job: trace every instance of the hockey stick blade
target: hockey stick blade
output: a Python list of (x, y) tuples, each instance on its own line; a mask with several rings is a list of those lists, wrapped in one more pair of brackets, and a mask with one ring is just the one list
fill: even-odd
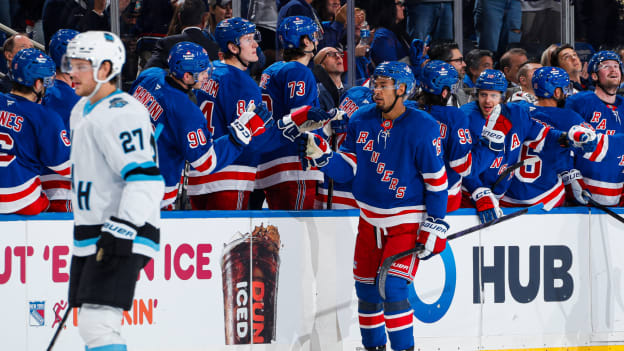
[(614, 211), (607, 207), (597, 202), (592, 198), (590, 193), (588, 191), (584, 190), (583, 191), (583, 195), (591, 206), (597, 208), (601, 210), (620, 222), (624, 223), (624, 218), (616, 213)]
[(65, 312), (62, 319), (53, 336), (46, 351), (52, 351), (54, 345), (62, 329), (63, 329), (70, 312), (73, 308), (69, 305), (68, 308)]
[[(541, 209), (544, 204), (539, 204), (525, 208), (507, 215), (497, 218), (488, 222), (476, 225), (447, 236), (447, 240), (453, 240), (466, 235), (494, 225), (517, 217), (527, 213), (532, 209)], [(391, 256), (384, 260), (378, 274), (378, 291), (383, 300), (385, 300), (385, 284), (390, 268), (395, 261), (402, 258), (421, 251), (424, 247), (424, 245), (417, 243), (416, 247)]]

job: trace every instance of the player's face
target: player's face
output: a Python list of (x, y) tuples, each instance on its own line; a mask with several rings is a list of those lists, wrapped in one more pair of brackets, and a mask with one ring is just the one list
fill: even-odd
[(70, 59), (71, 67), (69, 72), (67, 72), (70, 76), (75, 89), (76, 94), (80, 96), (88, 96), (95, 89), (96, 85), (93, 75), (93, 69), (90, 61), (81, 59)]
[(386, 110), (394, 103), (396, 96), (394, 80), (390, 78), (384, 77), (377, 77), (374, 81), (374, 90), (373, 99), (379, 109)]
[(502, 95), (499, 91), (491, 90), (479, 90), (478, 95), (478, 101), (479, 107), (483, 116), (489, 116), (496, 105), (500, 104), (502, 99)]
[(241, 53), (240, 54), (241, 59), (245, 62), (258, 62), (257, 50), (258, 44), (255, 39), (255, 33), (251, 33), (241, 36), (239, 39)]
[(608, 89), (611, 89), (619, 87), (622, 76), (618, 62), (613, 60), (608, 60), (601, 62), (598, 66), (598, 80), (600, 85)]
[(568, 48), (561, 51), (558, 56), (559, 62), (560, 67), (567, 71), (569, 75), (570, 74), (575, 74), (581, 72), (582, 68), (582, 64), (577, 54), (573, 49)]

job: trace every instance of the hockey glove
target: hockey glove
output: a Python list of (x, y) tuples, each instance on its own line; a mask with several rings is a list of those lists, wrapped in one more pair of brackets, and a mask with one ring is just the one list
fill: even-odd
[(480, 187), (473, 192), (471, 197), (475, 204), (477, 209), (478, 215), (480, 219), (481, 223), (485, 223), (495, 219), (503, 216), (503, 213), (499, 206), (498, 201), (490, 189), (484, 187)]
[(501, 104), (495, 106), (491, 114), (486, 119), (486, 123), (483, 128), (480, 141), (493, 151), (498, 152), (504, 150), (506, 133), (507, 134), (511, 128), (511, 122), (505, 117), (500, 115), (501, 111)]
[(328, 164), (329, 160), (334, 154), (326, 141), (318, 135), (307, 132), (300, 136), (297, 140), (300, 157), (303, 169), (307, 170), (313, 167), (322, 167)]
[(579, 170), (575, 169), (571, 169), (570, 171), (566, 171), (561, 173), (560, 175), (563, 183), (566, 187), (566, 192), (572, 194), (576, 202), (583, 205), (587, 205), (588, 201), (585, 197), (583, 193), (583, 189), (579, 181), (583, 178)]
[(446, 238), (449, 227), (448, 223), (442, 219), (429, 216), (425, 220), (421, 225), (417, 237), (417, 242), (418, 242), (424, 245), (424, 249), (420, 252), (418, 254), (419, 259), (426, 260), (443, 251), (446, 246)]
[(137, 234), (138, 228), (133, 224), (125, 220), (112, 216), (101, 227), (100, 237), (96, 243), (96, 262), (106, 263), (110, 262), (113, 257), (118, 256), (130, 256), (132, 252), (133, 241)]
[(592, 152), (596, 149), (597, 144), (598, 140), (594, 131), (588, 128), (577, 125), (573, 125), (567, 133), (567, 136), (570, 146), (579, 151), (583, 153)]
[(410, 46), (410, 61), (415, 76), (418, 80), (421, 77), (423, 68), (423, 63), (430, 58), (425, 53), (425, 49), (428, 44), (428, 37), (425, 41), (418, 39), (413, 39)]
[(337, 134), (346, 133), (346, 130), (348, 123), (349, 118), (344, 111), (337, 109), (332, 109), (329, 113), (334, 116), (323, 128), (323, 131), (327, 137), (331, 137), (333, 135)]
[(238, 119), (251, 133), (252, 137), (259, 135), (265, 132), (267, 127), (269, 127), (273, 124), (272, 115), (267, 109), (264, 102), (257, 106), (253, 103), (250, 103), (247, 108), (246, 112), (243, 113)]
[(329, 113), (319, 108), (309, 106), (305, 106), (295, 111), (290, 114), (285, 116), (276, 123), (278, 127), (286, 138), (294, 142), (297, 137), (303, 132), (315, 130), (321, 128), (336, 116), (338, 109), (332, 109)]

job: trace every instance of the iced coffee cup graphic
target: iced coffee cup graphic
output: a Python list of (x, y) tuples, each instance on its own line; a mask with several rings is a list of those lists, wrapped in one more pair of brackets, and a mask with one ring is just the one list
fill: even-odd
[(277, 227), (270, 225), (266, 227), (262, 225), (255, 227), (252, 233), (238, 234), (232, 241), (225, 245), (221, 261), (224, 305), (225, 339), (226, 344), (257, 344), (270, 343), (275, 340), (276, 324), (276, 305), (279, 267), (280, 238)]

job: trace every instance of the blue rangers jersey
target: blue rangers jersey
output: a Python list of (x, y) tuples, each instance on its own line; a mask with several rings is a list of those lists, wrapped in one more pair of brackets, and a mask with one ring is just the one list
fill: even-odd
[(234, 161), (241, 153), (243, 148), (232, 141), (227, 134), (213, 141), (211, 133), (208, 129), (206, 120), (199, 107), (192, 102), (187, 94), (174, 86), (175, 82), (169, 78), (164, 70), (154, 67), (142, 72), (134, 83), (130, 91), (133, 96), (146, 107), (150, 115), (152, 124), (156, 130), (162, 130), (157, 140), (159, 162), (165, 182), (165, 193), (161, 206), (165, 207), (173, 203), (176, 199), (178, 186), (186, 159), (192, 167), (203, 175), (219, 170)]
[[(575, 156), (575, 166), (583, 176), (581, 185), (592, 193), (592, 198), (601, 204), (607, 206), (617, 206), (624, 191), (624, 160), (624, 150), (612, 144), (619, 138), (608, 138), (600, 137), (595, 155), (589, 158)], [(583, 119), (593, 127), (597, 134), (613, 136), (624, 132), (624, 125), (621, 119), (620, 112), (624, 112), (624, 99), (620, 96), (616, 96), (615, 104), (608, 104), (599, 99), (593, 91), (586, 91), (567, 98), (566, 107), (580, 114)]]
[(616, 94), (616, 99), (615, 104), (609, 104), (604, 102), (592, 91), (584, 91), (571, 96), (566, 99), (565, 107), (576, 112), (587, 122), (592, 126), (597, 133), (611, 135), (624, 132), (624, 123), (621, 118), (620, 113), (624, 114), (624, 98)]
[[(453, 106), (443, 106), (434, 105), (419, 107), (429, 113), (436, 119), (439, 124), (440, 130), (440, 137), (439, 141), (444, 151), (444, 158), (447, 172), (448, 184), (448, 203), (447, 211), (450, 212), (455, 210), (460, 207), (462, 194), (461, 189), (462, 183), (462, 179), (471, 173), (472, 165), (472, 138), (469, 127), (469, 121), (467, 116), (460, 110)], [(413, 103), (414, 108), (418, 108), (418, 104)]]
[[(264, 70), (259, 84), (262, 92), (262, 97), (268, 108), (273, 114), (273, 118), (277, 121), (295, 109), (304, 106), (319, 107), (318, 92), (315, 77), (310, 69), (297, 61), (285, 62), (281, 61), (273, 64)], [(255, 184), (257, 188), (262, 189), (287, 181), (310, 180), (323, 180), (323, 174), (317, 170), (304, 171), (299, 160), (298, 153), (295, 145), (291, 144), (282, 147), (262, 155), (257, 171)]]
[(60, 117), (55, 112), (48, 109), (23, 97), (11, 94), (0, 94), (0, 213), (13, 213), (30, 205), (39, 199), (42, 194), (41, 182), (39, 177), (46, 168), (50, 169), (62, 176), (66, 177), (70, 175), (69, 161), (70, 143), (69, 135)]
[[(207, 126), (215, 139), (225, 135), (229, 135), (228, 126), (244, 112), (250, 103), (257, 105), (262, 104), (262, 96), (259, 88), (249, 74), (234, 66), (215, 62), (215, 67), (210, 80), (203, 84), (201, 89), (195, 90), (198, 105), (207, 121)], [(253, 191), (258, 159), (258, 153), (247, 147), (235, 161), (218, 172), (207, 175), (203, 175), (194, 170), (189, 173), (188, 190), (189, 196), (228, 190)]]
[[(559, 174), (573, 168), (573, 152), (568, 148), (563, 148), (556, 144), (546, 144), (540, 152), (533, 150), (526, 143), (521, 146), (520, 157), (519, 161), (523, 161), (527, 163), (514, 171), (514, 175), (507, 191), (499, 204), (506, 207), (529, 206), (542, 203), (546, 210), (562, 204), (565, 197), (565, 189)], [(552, 107), (532, 106), (530, 110), (530, 116), (549, 128), (567, 131), (574, 125), (584, 124), (584, 120), (576, 113), (562, 108)]]
[(374, 103), (359, 108), (349, 122), (346, 139), (338, 152), (321, 170), (340, 183), (353, 180), (353, 194), (360, 208), (360, 216), (374, 226), (385, 228), (408, 223), (421, 223), (427, 214), (437, 218), (445, 218), (447, 204), (447, 177), (439, 137), (439, 124), (425, 112), (409, 108), (400, 116), (393, 120), (384, 120)]
[[(69, 122), (71, 111), (80, 98), (75, 92), (73, 88), (62, 80), (56, 79), (53, 86), (47, 89), (43, 98), (41, 104), (54, 111), (60, 116), (63, 121), (65, 129), (69, 131)], [(41, 177), (42, 186), (47, 196), (51, 200), (71, 200), (71, 184), (70, 179), (44, 168)]]
[[(501, 104), (502, 109), (499, 118), (505, 122), (509, 128), (505, 140), (504, 150), (497, 152), (492, 151), (484, 147), (478, 142), (473, 149), (473, 168), (471, 174), (463, 180), (464, 187), (470, 194), (479, 187), (491, 188), (508, 167), (519, 161), (523, 143), (539, 153), (546, 144), (556, 144), (561, 132), (549, 128), (530, 118), (528, 104), (518, 103)], [(471, 134), (480, 136), (486, 121), (475, 101), (462, 106), (461, 110), (468, 116)], [(507, 189), (511, 179), (511, 175), (501, 181), (492, 191), (497, 197), (501, 197)], [(477, 149), (485, 151), (474, 154)]]
[(164, 193), (163, 179), (158, 169), (155, 140), (146, 108), (126, 93), (118, 90), (92, 104), (86, 97), (79, 100), (72, 111), (70, 122), (73, 145), (71, 153), (72, 175), (72, 206), (74, 213), (74, 241), (73, 256), (88, 256), (96, 253), (96, 246), (103, 224), (113, 216), (131, 223), (138, 227), (137, 234), (133, 241), (132, 252), (151, 257), (159, 250), (160, 202)]

